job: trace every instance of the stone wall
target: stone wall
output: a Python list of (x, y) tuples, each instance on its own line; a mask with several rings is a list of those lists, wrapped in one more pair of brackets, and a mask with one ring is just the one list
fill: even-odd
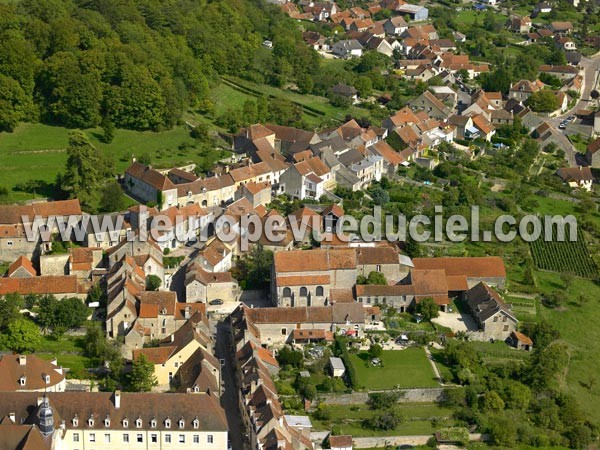
[[(442, 399), (445, 388), (441, 387), (437, 388), (433, 388), (401, 389), (400, 391), (402, 394), (398, 401), (399, 403), (418, 402), (429, 403), (439, 401)], [(355, 392), (351, 394), (330, 395), (324, 396), (323, 401), (325, 404), (338, 405), (346, 405), (360, 403), (366, 403), (368, 400), (368, 392)]]

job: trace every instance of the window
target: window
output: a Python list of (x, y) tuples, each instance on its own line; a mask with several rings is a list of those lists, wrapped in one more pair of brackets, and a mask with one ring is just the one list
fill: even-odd
[(376, 265), (376, 271), (379, 272), (381, 271), (381, 265)]
[(94, 425), (94, 420), (93, 418), (89, 418), (88, 421), (88, 425), (89, 427), (93, 427)]
[(104, 423), (105, 427), (110, 427), (110, 418), (106, 417), (108, 418), (105, 418)]
[(283, 290), (283, 297), (291, 297), (291, 289), (289, 287), (285, 287)]
[(185, 435), (181, 434), (179, 436), (178, 442), (181, 443), (185, 443)]
[(157, 424), (157, 423), (156, 419), (153, 418), (150, 423), (151, 428), (156, 428)]
[(498, 321), (498, 317), (496, 315), (493, 320), (493, 322), (497, 322)]
[(503, 331), (507, 331), (509, 330), (509, 326), (508, 325), (504, 325), (503, 330)]
[(508, 317), (504, 316), (502, 321), (505, 322), (507, 321), (507, 318)]
[(128, 419), (123, 419), (122, 423), (124, 428), (128, 428)]
[(281, 334), (283, 335), (287, 335), (287, 328), (282, 328), (281, 330)]
[(123, 442), (125, 443), (129, 443), (129, 434), (125, 433), (124, 435), (123, 433)]
[(13, 242), (11, 241), (7, 241), (7, 246), (13, 246)]
[(308, 291), (306, 287), (304, 287), (304, 286), (300, 288), (299, 295), (302, 297), (306, 297), (308, 295)]
[(136, 428), (141, 428), (142, 426), (142, 422), (141, 418), (137, 418), (139, 419), (136, 419)]
[(165, 443), (171, 443), (171, 436), (170, 434), (166, 434), (165, 437)]
[(20, 377), (19, 382), (21, 386), (24, 386), (26, 383), (26, 378), (27, 377), (24, 376)]
[(95, 434), (96, 433), (90, 433), (89, 436), (89, 440), (90, 442), (94, 442), (96, 441)]
[(316, 296), (323, 296), (324, 294), (324, 290), (322, 286), (317, 286), (316, 291)]
[(73, 442), (79, 442), (79, 433), (74, 433), (73, 436)]
[(138, 443), (142, 443), (143, 441), (143, 434), (137, 434), (136, 438)]
[[(196, 417), (193, 421), (193, 427), (194, 429), (198, 429), (199, 427), (199, 421)], [(199, 391), (199, 387), (197, 386), (194, 387), (195, 392), (197, 392)]]
[(185, 427), (185, 423), (183, 419), (180, 419), (178, 423), (180, 429), (183, 429)]
[(151, 434), (151, 441), (152, 443), (156, 443), (158, 442), (158, 438), (157, 434)]
[(165, 428), (170, 428), (171, 426), (171, 421), (168, 417), (165, 421)]
[(104, 436), (104, 442), (106, 443), (110, 443), (111, 441), (111, 435), (107, 433)]
[(207, 435), (207, 443), (212, 444), (213, 442), (213, 435)]
[(78, 418), (76, 417), (72, 419), (72, 423), (74, 427), (77, 427), (78, 425)]

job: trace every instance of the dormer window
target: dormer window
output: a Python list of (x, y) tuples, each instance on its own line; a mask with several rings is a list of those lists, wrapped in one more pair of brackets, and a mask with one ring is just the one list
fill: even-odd
[(50, 376), (46, 374), (45, 373), (43, 377), (46, 384), (50, 384)]
[(88, 425), (89, 427), (93, 427), (94, 425), (94, 419), (91, 415), (90, 418), (88, 420)]
[(167, 428), (167, 429), (171, 427), (171, 421), (168, 417), (166, 420), (165, 418), (165, 428)]
[(193, 420), (193, 427), (194, 429), (198, 429), (199, 427), (199, 421), (197, 417)]
[(72, 424), (74, 427), (78, 427), (78, 418), (76, 415), (72, 420)]
[(19, 384), (22, 386), (25, 386), (26, 382), (26, 376), (21, 376), (19, 380)]
[(106, 427), (110, 427), (110, 418), (107, 416), (104, 421), (104, 426)]
[(157, 422), (155, 418), (153, 418), (150, 422), (150, 427), (152, 428), (156, 428), (157, 424)]
[(182, 429), (185, 427), (185, 423), (183, 419), (184, 418), (181, 418), (178, 423), (179, 428)]
[(136, 428), (141, 428), (142, 426), (142, 420), (143, 419), (139, 418), (137, 419), (136, 420)]
[(195, 385), (194, 388), (193, 387), (195, 393), (199, 393), (200, 391), (200, 387), (197, 385)]
[(128, 420), (126, 417), (124, 420), (123, 418), (122, 424), (124, 428), (128, 428)]

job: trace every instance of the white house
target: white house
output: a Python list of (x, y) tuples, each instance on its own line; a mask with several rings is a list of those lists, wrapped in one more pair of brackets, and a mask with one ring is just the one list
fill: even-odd
[(345, 367), (343, 362), (341, 358), (335, 357), (330, 357), (330, 363), (331, 373), (333, 377), (341, 377), (344, 375), (345, 371)]

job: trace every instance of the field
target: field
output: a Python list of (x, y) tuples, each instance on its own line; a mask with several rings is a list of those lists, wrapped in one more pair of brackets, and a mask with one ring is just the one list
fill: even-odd
[[(67, 157), (66, 152), (69, 130), (62, 127), (56, 127), (40, 124), (22, 124), (12, 133), (0, 132), (0, 187), (6, 187), (10, 190), (17, 184), (31, 180), (40, 180), (47, 183), (52, 183), (58, 173), (64, 170)], [(195, 146), (195, 141), (189, 135), (188, 129), (184, 127), (177, 127), (171, 130), (162, 132), (139, 132), (128, 130), (116, 130), (113, 142), (109, 145), (101, 142), (102, 133), (100, 129), (84, 130), (92, 142), (100, 151), (112, 156), (115, 162), (117, 172), (122, 173), (130, 164), (132, 156), (139, 157), (144, 154), (151, 155), (152, 164), (157, 167), (165, 167), (208, 159), (212, 162), (227, 156), (227, 152), (215, 151), (207, 155), (200, 155)], [(29, 193), (10, 191), (9, 201), (19, 201), (31, 199), (33, 195)], [(53, 192), (36, 192), (37, 196), (49, 196)]]
[(370, 365), (369, 358), (367, 353), (352, 354), (351, 358), (356, 370), (359, 384), (369, 390), (383, 390), (397, 388), (435, 387), (439, 386), (429, 362), (423, 349), (418, 347), (413, 347), (403, 350), (385, 350), (382, 357), (383, 367), (374, 367)]
[(577, 241), (572, 242), (567, 240), (560, 242), (556, 240), (556, 234), (554, 234), (552, 241), (546, 241), (539, 239), (530, 243), (530, 247), (533, 260), (537, 268), (544, 270), (563, 273), (572, 273), (578, 276), (591, 279), (597, 278), (599, 274), (598, 269), (591, 256), (582, 233), (577, 236)]
[(431, 434), (439, 428), (433, 422), (443, 422), (443, 426), (449, 426), (453, 425), (452, 416), (452, 409), (429, 403), (403, 403), (396, 406), (406, 419), (404, 423), (392, 430), (381, 431), (363, 428), (362, 421), (372, 416), (376, 412), (369, 409), (368, 405), (363, 404), (347, 405), (332, 405), (326, 406), (330, 416), (328, 420), (324, 421), (310, 417), (315, 430), (330, 430), (333, 425), (340, 434), (349, 434), (355, 437), (384, 436), (397, 435), (424, 435)]

